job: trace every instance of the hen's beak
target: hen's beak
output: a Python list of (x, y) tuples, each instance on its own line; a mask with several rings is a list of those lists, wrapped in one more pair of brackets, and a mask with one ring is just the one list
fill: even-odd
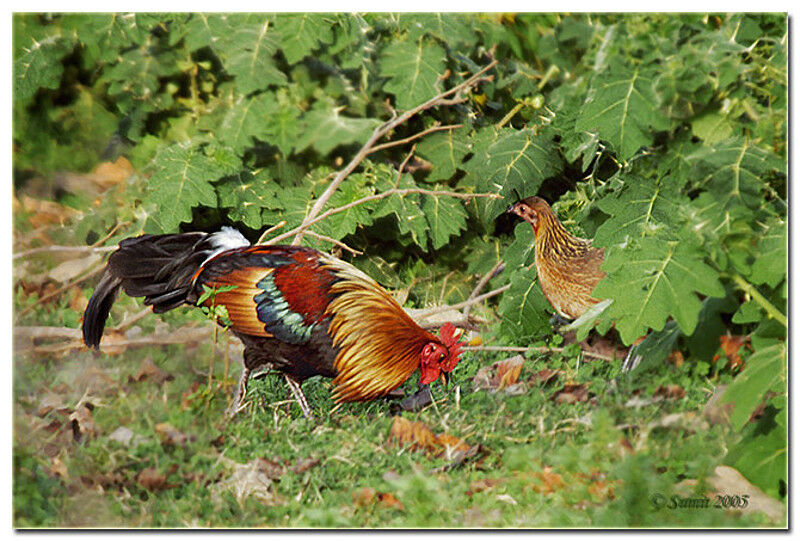
[(447, 387), (449, 383), (450, 377), (449, 373), (443, 371), (442, 373), (441, 371), (441, 376), (444, 386)]

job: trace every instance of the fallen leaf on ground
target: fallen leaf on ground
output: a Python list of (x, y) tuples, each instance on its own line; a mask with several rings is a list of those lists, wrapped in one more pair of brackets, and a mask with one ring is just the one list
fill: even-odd
[(128, 179), (133, 173), (133, 167), (129, 160), (124, 157), (120, 156), (115, 162), (103, 162), (97, 165), (88, 176), (93, 182), (105, 188), (118, 184)]
[(685, 359), (683, 353), (679, 350), (673, 350), (668, 356), (667, 361), (679, 368), (683, 365)]
[(183, 446), (188, 442), (188, 437), (183, 433), (168, 423), (159, 423), (155, 425), (155, 430), (164, 444), (178, 446)]
[(563, 388), (557, 391), (550, 396), (550, 399), (558, 403), (572, 403), (585, 402), (589, 400), (589, 394), (587, 386), (584, 384), (565, 384)]
[(662, 385), (657, 388), (654, 393), (654, 397), (662, 397), (666, 399), (671, 399), (675, 400), (684, 398), (686, 394), (683, 388), (676, 384), (669, 384), (667, 385)]
[(363, 487), (354, 494), (353, 499), (355, 504), (360, 507), (366, 507), (378, 503), (385, 507), (394, 508), (402, 511), (404, 508), (403, 504), (392, 494), (384, 492), (380, 492), (368, 487)]
[(87, 404), (80, 404), (70, 416), (69, 419), (71, 421), (74, 440), (79, 441), (85, 437), (91, 437), (97, 434), (97, 428), (94, 422), (90, 409)]
[(245, 464), (233, 463), (233, 472), (229, 477), (213, 485), (211, 489), (212, 497), (219, 499), (222, 492), (231, 491), (240, 505), (244, 505), (244, 500), (250, 496), (254, 497), (264, 504), (269, 506), (281, 503), (280, 499), (270, 489), (272, 482), (270, 478), (263, 470), (261, 459), (255, 459)]
[(320, 459), (318, 458), (309, 457), (304, 459), (298, 459), (295, 464), (295, 465), (290, 468), (292, 472), (298, 475), (304, 473), (313, 467), (320, 463)]
[(759, 488), (751, 483), (737, 470), (729, 466), (722, 465), (715, 467), (714, 474), (705, 481), (716, 490), (706, 496), (713, 500), (716, 498), (716, 494), (741, 495), (746, 494), (750, 496), (747, 507), (738, 509), (744, 514), (758, 512), (762, 512), (775, 522), (784, 518), (787, 509), (783, 503), (767, 495)]
[(134, 436), (134, 432), (129, 428), (124, 426), (120, 426), (111, 433), (108, 437), (111, 440), (116, 441), (127, 447), (131, 442)]
[(528, 382), (532, 385), (546, 385), (559, 375), (563, 371), (550, 369), (545, 368), (534, 373), (528, 378)]
[(150, 358), (147, 358), (142, 361), (139, 371), (136, 376), (129, 377), (129, 382), (142, 382), (148, 380), (160, 385), (164, 382), (174, 380), (174, 376), (166, 372), (157, 366)]
[(471, 496), (478, 493), (491, 491), (495, 487), (501, 484), (502, 480), (498, 479), (486, 478), (471, 481), (469, 489), (465, 492), (467, 496)]
[(163, 489), (166, 482), (166, 476), (160, 473), (154, 468), (146, 468), (137, 475), (137, 482), (146, 489), (153, 492)]
[(394, 418), (393, 424), (390, 431), (390, 439), (402, 445), (410, 445), (410, 450), (423, 450), (427, 453), (435, 456), (448, 455), (455, 451), (466, 451), (471, 447), (457, 437), (444, 433), (437, 435), (424, 423), (411, 421), (398, 416)]
[(480, 368), (473, 380), (476, 389), (487, 389), (494, 392), (512, 386), (518, 382), (525, 359), (520, 354), (516, 356), (496, 362), (491, 365)]
[[(722, 349), (729, 362), (728, 366), (732, 368), (740, 368), (743, 364), (740, 353), (739, 352), (742, 346), (749, 340), (749, 336), (733, 335), (723, 335), (719, 337), (721, 349)], [(716, 354), (712, 360), (716, 360), (720, 357)]]
[[(624, 359), (627, 354), (627, 348), (618, 344), (613, 341), (602, 336), (597, 336), (590, 344), (588, 339), (581, 344), (581, 350), (588, 354), (595, 354), (614, 359)], [(587, 355), (585, 358), (592, 361), (592, 357)]]
[(549, 494), (564, 487), (565, 484), (560, 474), (553, 472), (549, 466), (546, 466), (542, 471), (534, 472), (533, 477), (537, 479), (539, 483), (535, 483), (531, 486), (534, 492), (545, 494)]

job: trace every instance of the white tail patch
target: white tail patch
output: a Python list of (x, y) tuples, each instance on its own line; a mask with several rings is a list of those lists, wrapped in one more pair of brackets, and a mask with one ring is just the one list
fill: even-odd
[(222, 252), (233, 249), (250, 246), (250, 242), (235, 228), (227, 226), (222, 226), (221, 231), (211, 234), (207, 239), (213, 249), (200, 266), (202, 266), (211, 259)]

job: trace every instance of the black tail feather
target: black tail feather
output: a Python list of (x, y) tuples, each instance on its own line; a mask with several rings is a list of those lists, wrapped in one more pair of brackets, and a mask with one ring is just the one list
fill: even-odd
[(84, 343), (89, 347), (98, 349), (108, 315), (117, 295), (122, 282), (119, 278), (112, 276), (107, 269), (90, 299), (84, 314), (83, 324), (82, 328)]
[(191, 279), (214, 247), (202, 242), (210, 236), (205, 233), (187, 233), (174, 235), (146, 235), (121, 241), (120, 246), (109, 258), (105, 273), (95, 290), (84, 313), (83, 330), (84, 343), (89, 347), (98, 348), (109, 313), (120, 287), (131, 297), (145, 297), (145, 304), (152, 306), (154, 312), (161, 313), (184, 304), (191, 289)]

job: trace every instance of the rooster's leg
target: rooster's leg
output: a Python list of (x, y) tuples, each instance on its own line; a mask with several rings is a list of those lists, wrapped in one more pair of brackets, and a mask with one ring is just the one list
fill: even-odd
[(294, 397), (301, 409), (304, 415), (308, 419), (312, 419), (313, 417), (306, 398), (303, 393), (299, 382), (290, 376), (285, 374), (285, 378)]
[(251, 369), (243, 365), (243, 369), (239, 381), (232, 405), (229, 407), (227, 414), (230, 419), (235, 416), (241, 408), (241, 404), (246, 396), (248, 382), (251, 370)]

